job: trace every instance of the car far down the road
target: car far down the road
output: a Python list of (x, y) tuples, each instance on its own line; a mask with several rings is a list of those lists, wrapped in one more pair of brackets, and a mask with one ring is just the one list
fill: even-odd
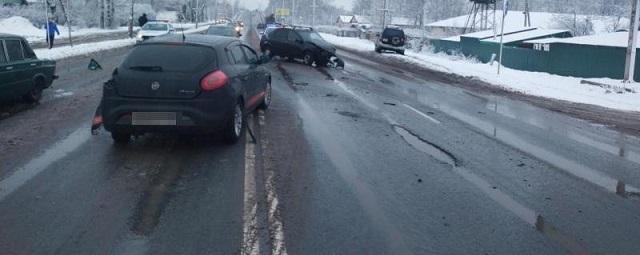
[(207, 30), (206, 34), (208, 35), (212, 35), (230, 37), (240, 37), (241, 35), (240, 30), (239, 30), (232, 26), (228, 25), (211, 25)]
[(113, 139), (118, 143), (127, 143), (132, 135), (157, 132), (175, 132), (191, 134), (222, 135), (227, 142), (234, 143), (239, 139), (244, 131), (244, 116), (259, 107), (267, 109), (271, 101), (271, 74), (259, 65), (266, 62), (269, 58), (263, 57), (259, 58), (254, 50), (237, 39), (204, 35), (176, 35), (159, 38), (136, 45), (120, 66), (115, 69), (111, 79), (104, 84), (102, 102), (96, 117), (101, 117), (106, 130), (110, 131)]
[(24, 37), (7, 34), (0, 34), (0, 101), (10, 100), (21, 97), (28, 102), (36, 102), (41, 99), (43, 90), (51, 86), (52, 82), (58, 77), (55, 74), (56, 62), (52, 60), (39, 60)]
[(173, 26), (167, 22), (163, 21), (150, 21), (143, 26), (138, 33), (136, 37), (137, 42), (141, 42), (154, 37), (171, 34), (175, 32), (175, 30)]

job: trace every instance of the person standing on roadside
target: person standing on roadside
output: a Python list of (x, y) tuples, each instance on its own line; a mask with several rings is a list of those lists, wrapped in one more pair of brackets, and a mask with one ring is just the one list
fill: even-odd
[(140, 27), (144, 26), (148, 21), (148, 19), (146, 13), (143, 13), (142, 16), (139, 17), (138, 22)]
[(49, 19), (49, 20), (46, 25), (45, 23), (44, 29), (46, 30), (46, 39), (50, 50), (53, 46), (55, 37), (55, 34), (60, 35), (60, 33), (57, 27), (57, 25), (53, 19)]

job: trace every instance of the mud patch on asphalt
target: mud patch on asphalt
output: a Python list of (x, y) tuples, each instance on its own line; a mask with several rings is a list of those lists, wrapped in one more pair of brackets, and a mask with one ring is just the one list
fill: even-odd
[(294, 85), (294, 83), (293, 79), (288, 71), (283, 67), (281, 63), (277, 63), (276, 67), (279, 71), (284, 79), (285, 79), (286, 83), (293, 91), (297, 91), (297, 89)]
[(343, 116), (352, 118), (356, 119), (361, 117), (362, 116), (356, 113), (345, 111), (337, 111), (336, 113)]
[[(135, 212), (131, 220), (132, 223), (131, 230), (134, 234), (145, 236), (151, 234), (158, 224), (160, 217), (165, 209), (171, 195), (171, 190), (174, 189), (183, 170), (182, 167), (187, 155), (183, 155), (177, 159), (168, 159), (157, 165), (154, 169), (150, 169), (150, 172), (155, 173), (141, 198), (138, 202)], [(175, 148), (175, 145), (171, 145), (170, 148)]]
[(315, 68), (315, 70), (316, 70), (325, 76), (327, 80), (335, 80), (332, 75), (328, 72), (326, 68)]

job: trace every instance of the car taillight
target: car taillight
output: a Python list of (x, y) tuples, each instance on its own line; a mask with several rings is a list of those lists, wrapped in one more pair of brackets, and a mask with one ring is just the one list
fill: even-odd
[(202, 79), (200, 83), (201, 89), (205, 91), (209, 91), (217, 89), (222, 87), (226, 85), (228, 81), (228, 79), (227, 75), (223, 72), (219, 70), (208, 74), (203, 78)]

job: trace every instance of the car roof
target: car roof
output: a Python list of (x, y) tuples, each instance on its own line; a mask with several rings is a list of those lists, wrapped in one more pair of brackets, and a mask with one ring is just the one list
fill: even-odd
[(161, 44), (165, 43), (170, 44), (182, 43), (216, 47), (223, 47), (230, 43), (234, 41), (240, 42), (240, 40), (234, 38), (218, 36), (197, 34), (184, 34), (184, 41), (182, 34), (178, 33), (178, 34), (169, 35), (158, 37), (156, 37), (141, 43), (140, 45), (151, 44)]
[(25, 38), (19, 35), (4, 33), (0, 33), (0, 38), (7, 38), (22, 39), (24, 40)]

